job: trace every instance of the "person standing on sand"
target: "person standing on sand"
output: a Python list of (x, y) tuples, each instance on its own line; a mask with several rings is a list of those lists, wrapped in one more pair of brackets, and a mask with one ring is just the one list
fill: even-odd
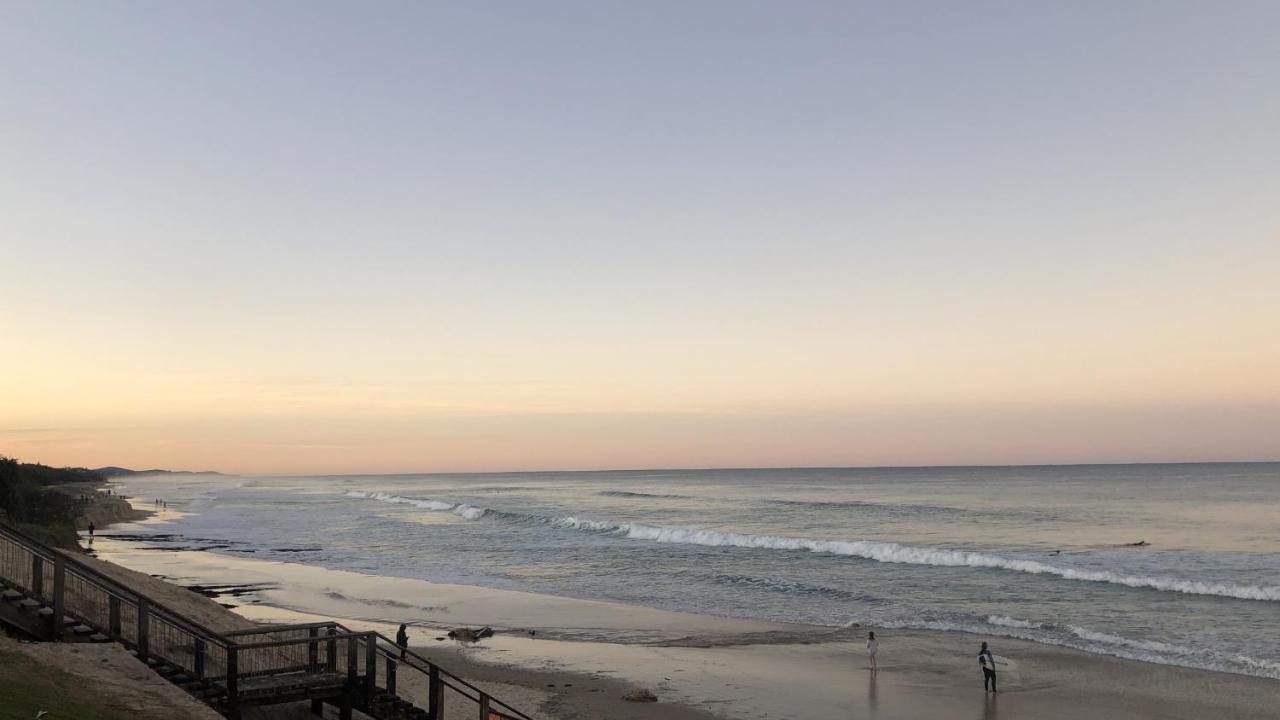
[(994, 657), (988, 647), (988, 642), (982, 642), (980, 651), (978, 655), (979, 664), (982, 669), (984, 678), (984, 691), (988, 690), (994, 694), (996, 691), (996, 681), (995, 662)]
[(88, 531), (91, 542), (95, 532), (95, 526), (93, 522), (90, 522), (88, 526)]
[(400, 659), (405, 661), (408, 642), (407, 624), (401, 624), (396, 635), (396, 644), (401, 648), (400, 653)]
[(870, 668), (873, 672), (878, 671), (877, 659), (878, 641), (873, 630), (868, 633), (867, 649), (870, 663)]

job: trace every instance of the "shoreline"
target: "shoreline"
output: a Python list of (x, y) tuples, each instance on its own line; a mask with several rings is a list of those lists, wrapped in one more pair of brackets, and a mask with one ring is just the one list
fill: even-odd
[[(1069, 718), (1091, 715), (1105, 719), (1232, 717), (1264, 719), (1280, 701), (1280, 683), (1269, 679), (1132, 660), (1013, 638), (980, 636), (959, 631), (854, 627), (845, 629), (723, 618), (545, 595), (329, 570), (309, 565), (190, 550), (147, 550), (142, 544), (99, 537), (103, 559), (194, 588), (188, 595), (213, 589), (213, 601), (226, 604), (244, 621), (271, 622), (333, 618), (394, 633), (396, 622), (411, 620), (411, 644), (466, 678), (493, 684), (495, 696), (538, 703), (540, 718), (734, 718), (772, 720), (830, 714), (851, 718), (993, 717), (998, 703), (1007, 717)], [(997, 653), (1016, 659), (1017, 672), (1002, 672), (999, 696), (983, 694), (976, 662), (977, 644), (986, 638)], [(443, 638), (449, 627), (487, 625), (499, 630), (497, 635), (471, 647)], [(866, 668), (864, 636), (872, 628), (881, 639), (880, 671), (872, 675)], [(660, 697), (655, 705), (620, 701), (623, 691), (646, 686)]]

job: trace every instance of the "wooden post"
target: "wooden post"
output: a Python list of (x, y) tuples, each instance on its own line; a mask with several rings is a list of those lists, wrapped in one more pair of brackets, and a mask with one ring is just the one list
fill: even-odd
[(144, 663), (148, 660), (149, 651), (148, 647), (149, 641), (149, 601), (139, 595), (137, 602), (137, 627), (136, 650), (138, 659)]
[[(319, 671), (319, 627), (311, 627), (308, 631), (309, 638), (308, 647), (308, 672), (314, 673)], [(324, 705), (323, 700), (317, 699), (311, 699), (310, 705), (312, 715), (323, 718)], [(329, 669), (332, 670), (336, 650), (333, 640), (327, 641), (327, 659), (329, 663)]]
[(44, 594), (43, 583), (43, 567), (44, 563), (42, 559), (39, 555), (32, 553), (32, 576), (31, 587), (32, 595), (37, 598), (41, 598)]
[(308, 629), (309, 640), (308, 643), (308, 650), (307, 671), (312, 673), (317, 672), (318, 658), (318, 647), (317, 640), (319, 627), (312, 627)]
[(56, 642), (62, 640), (63, 630), (63, 621), (65, 610), (65, 560), (60, 556), (56, 556), (54, 562), (53, 595), (52, 638)]
[(366, 698), (371, 699), (376, 686), (376, 633), (369, 633), (365, 635), (366, 646), (365, 649), (365, 666), (366, 676), (364, 685), (365, 685)]
[[(326, 655), (327, 664), (326, 671), (335, 673), (338, 672), (337, 659), (337, 653), (336, 640), (330, 637), (327, 642)], [(336, 633), (331, 627), (327, 632), (331, 636)]]
[(226, 704), (228, 717), (233, 719), (238, 718), (240, 714), (238, 704), (238, 647), (233, 643), (229, 643), (226, 650), (226, 666), (227, 670), (226, 683), (227, 697)]
[(205, 672), (205, 641), (201, 638), (197, 637), (194, 641), (194, 671), (197, 679), (203, 681)]
[(393, 697), (397, 695), (396, 681), (397, 663), (391, 655), (386, 656), (385, 675), (385, 685), (387, 693)]
[(490, 720), (490, 699), (488, 695), (482, 692), (479, 698), (479, 707), (480, 705), (479, 716), (480, 720)]
[(358, 650), (356, 638), (350, 636), (346, 638), (347, 644), (347, 678), (340, 708), (339, 720), (352, 720), (352, 713), (359, 665), (358, 658)]
[(114, 595), (108, 595), (109, 634), (115, 640), (120, 640), (122, 632), (121, 629), (120, 598)]
[(432, 720), (443, 720), (444, 706), (444, 687), (439, 674), (439, 668), (434, 663), (430, 665), (429, 676), (429, 685), (428, 710)]

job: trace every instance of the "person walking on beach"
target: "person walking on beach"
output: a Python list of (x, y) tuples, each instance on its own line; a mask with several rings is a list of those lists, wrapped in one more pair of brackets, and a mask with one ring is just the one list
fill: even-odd
[(95, 526), (93, 522), (89, 522), (88, 529), (89, 536), (91, 541), (94, 537), (95, 530)]
[(400, 653), (400, 659), (403, 661), (406, 657), (406, 652), (408, 643), (407, 624), (401, 624), (396, 635), (396, 644), (401, 648)]
[(996, 681), (995, 662), (994, 657), (989, 649), (987, 642), (982, 642), (980, 651), (978, 655), (978, 660), (983, 673), (984, 681), (984, 691), (996, 692)]
[(867, 648), (870, 665), (870, 669), (874, 672), (878, 671), (877, 659), (878, 641), (874, 631), (870, 631), (868, 635)]

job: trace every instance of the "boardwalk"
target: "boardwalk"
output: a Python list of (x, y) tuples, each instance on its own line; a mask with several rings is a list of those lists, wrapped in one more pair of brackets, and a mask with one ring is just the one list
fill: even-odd
[[(319, 716), (325, 703), (338, 707), (341, 719), (351, 718), (354, 710), (381, 720), (445, 720), (446, 701), (450, 707), (449, 717), (463, 716), (489, 720), (531, 720), (527, 716), (410, 650), (401, 661), (401, 649), (379, 632), (355, 632), (336, 622), (264, 626), (220, 634), (107, 577), (83, 563), (47, 547), (6, 526), (0, 524), (0, 621), (16, 632), (38, 640), (69, 642), (116, 642), (162, 676), (229, 718), (238, 719), (247, 707), (310, 700), (313, 713)], [(397, 680), (405, 673), (418, 673), (425, 677), (429, 693), (426, 707), (419, 707), (397, 694)]]

